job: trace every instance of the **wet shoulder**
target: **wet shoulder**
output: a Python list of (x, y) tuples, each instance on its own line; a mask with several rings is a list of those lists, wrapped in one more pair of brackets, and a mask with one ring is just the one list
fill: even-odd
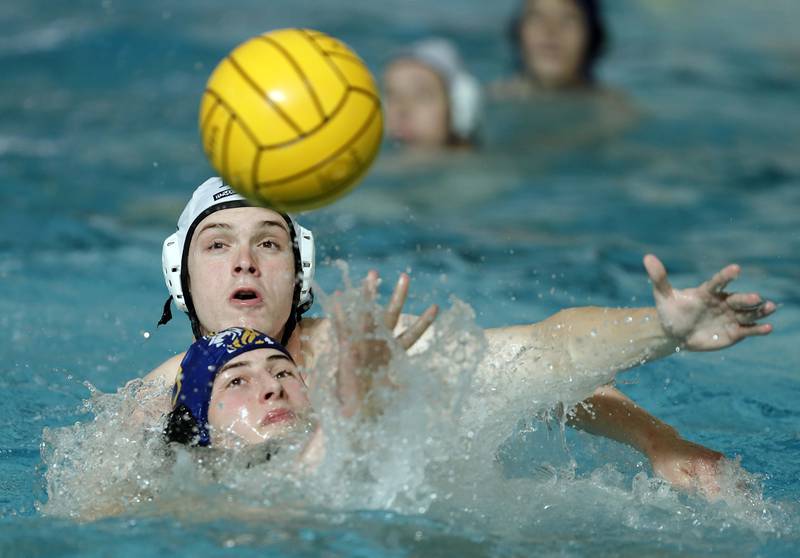
[(324, 351), (329, 339), (331, 332), (331, 326), (330, 321), (326, 318), (304, 318), (299, 325), (299, 347), (290, 342), (289, 349), (295, 358), (297, 363), (308, 368), (313, 368), (315, 364), (317, 355)]
[(174, 384), (180, 365), (185, 353), (181, 352), (167, 360), (147, 374), (143, 379), (147, 382), (160, 381), (169, 384)]

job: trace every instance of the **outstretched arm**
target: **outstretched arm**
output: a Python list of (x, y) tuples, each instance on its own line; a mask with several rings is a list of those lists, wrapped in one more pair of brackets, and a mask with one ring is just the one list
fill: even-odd
[[(595, 381), (611, 380), (617, 372), (680, 350), (700, 351), (717, 350), (730, 346), (750, 336), (765, 335), (771, 332), (771, 325), (755, 323), (774, 312), (776, 306), (755, 293), (729, 294), (723, 290), (741, 272), (737, 265), (728, 266), (697, 288), (676, 290), (670, 285), (663, 264), (654, 256), (648, 254), (643, 261), (653, 285), (656, 308), (626, 309), (578, 308), (563, 311), (538, 324), (494, 330), (489, 337), (524, 344), (536, 349), (550, 366), (529, 367), (528, 373), (570, 375), (587, 371)], [(572, 426), (630, 445), (648, 457), (655, 473), (680, 488), (696, 488), (711, 498), (719, 491), (717, 476), (721, 453), (683, 439), (676, 430), (648, 413), (616, 389), (604, 386), (576, 408), (571, 420)]]
[(590, 307), (566, 309), (536, 324), (486, 330), (490, 341), (520, 344), (536, 351), (549, 366), (523, 371), (532, 374), (554, 374), (566, 377), (576, 374), (591, 374), (598, 384), (609, 383), (618, 372), (681, 350), (698, 351), (718, 350), (732, 345), (748, 337), (769, 334), (772, 329), (770, 325), (755, 322), (775, 312), (776, 306), (756, 293), (732, 294), (724, 291), (725, 287), (738, 276), (740, 268), (731, 264), (696, 288), (677, 290), (670, 285), (663, 265), (653, 254), (644, 257), (644, 264), (653, 285), (656, 308), (618, 309)]

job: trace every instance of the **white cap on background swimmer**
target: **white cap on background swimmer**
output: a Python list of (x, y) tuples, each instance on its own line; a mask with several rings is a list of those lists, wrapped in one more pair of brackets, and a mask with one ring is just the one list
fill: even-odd
[(480, 84), (476, 78), (467, 71), (455, 45), (449, 40), (442, 38), (431, 38), (414, 43), (409, 47), (399, 52), (395, 58), (404, 58), (418, 61), (436, 71), (443, 79), (446, 85), (449, 99), (451, 132), (460, 139), (469, 140), (473, 138), (480, 121), (482, 108), (482, 92)]

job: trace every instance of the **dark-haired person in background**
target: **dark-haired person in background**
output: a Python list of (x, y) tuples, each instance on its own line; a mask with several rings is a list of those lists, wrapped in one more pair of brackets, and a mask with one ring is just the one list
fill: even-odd
[(509, 34), (516, 73), (511, 79), (496, 85), (495, 90), (498, 96), (515, 97), (527, 96), (539, 91), (590, 90), (597, 86), (595, 68), (605, 49), (607, 37), (603, 21), (599, 0), (522, 0), (509, 25)]
[[(628, 129), (638, 120), (637, 110), (625, 94), (602, 82), (598, 77), (598, 66), (608, 47), (608, 38), (600, 0), (520, 0), (508, 26), (514, 74), (488, 88), (492, 98), (498, 101), (517, 101), (496, 106), (495, 118), (509, 122), (502, 140), (506, 148), (531, 153), (531, 149), (546, 160), (565, 152), (593, 145), (601, 145)], [(502, 111), (512, 111), (505, 118)]]

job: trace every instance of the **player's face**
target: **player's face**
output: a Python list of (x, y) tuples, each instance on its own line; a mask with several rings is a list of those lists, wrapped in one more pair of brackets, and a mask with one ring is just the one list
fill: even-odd
[(419, 62), (401, 59), (391, 64), (384, 75), (386, 128), (388, 137), (412, 146), (423, 147), (440, 147), (446, 145), (449, 134), (448, 99), (444, 83), (437, 73)]
[(197, 225), (192, 236), (188, 254), (189, 287), (196, 312), (204, 334), (234, 326), (249, 327), (279, 339), (292, 309), (295, 280), (294, 252), (287, 223), (279, 213), (265, 208), (243, 207), (222, 210), (212, 213)]
[(211, 430), (212, 445), (219, 447), (230, 447), (242, 442), (249, 444), (261, 443), (277, 435), (285, 433), (299, 424), (304, 424), (310, 407), (306, 386), (295, 365), (282, 353), (274, 349), (257, 349), (242, 354), (231, 360), (218, 372), (214, 382), (209, 408), (209, 423)]
[(588, 33), (585, 15), (573, 0), (526, 0), (521, 27), (521, 40), (522, 54), (527, 72), (545, 87), (567, 87), (578, 84), (583, 80), (581, 72), (588, 45)]

